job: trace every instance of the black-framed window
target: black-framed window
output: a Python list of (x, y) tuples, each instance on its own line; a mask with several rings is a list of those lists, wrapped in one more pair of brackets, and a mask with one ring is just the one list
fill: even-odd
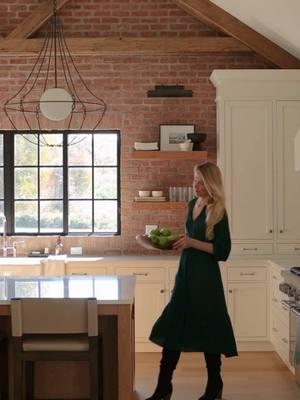
[[(45, 235), (58, 234), (81, 235), (96, 234), (100, 235), (113, 234), (120, 234), (120, 131), (68, 132), (40, 132), (53, 144), (62, 142), (64, 146), (48, 146), (36, 145), (25, 139), (34, 140), (30, 132), (19, 133), (11, 131), (0, 133), (0, 213), (6, 214), (8, 234), (33, 235)], [(68, 146), (72, 141), (77, 143)]]

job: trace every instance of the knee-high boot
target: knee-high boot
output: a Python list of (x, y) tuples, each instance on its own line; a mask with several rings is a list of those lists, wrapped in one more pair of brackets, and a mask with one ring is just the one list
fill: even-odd
[(180, 351), (169, 350), (163, 347), (161, 362), (160, 360), (160, 369), (158, 379), (157, 386), (152, 396), (145, 400), (170, 400), (172, 393), (173, 388), (172, 387), (172, 379), (173, 373), (177, 365), (180, 355)]
[(206, 389), (204, 394), (198, 400), (213, 400), (222, 399), (223, 382), (220, 374), (221, 368), (221, 354), (217, 353), (204, 353), (207, 369), (208, 375), (208, 379)]

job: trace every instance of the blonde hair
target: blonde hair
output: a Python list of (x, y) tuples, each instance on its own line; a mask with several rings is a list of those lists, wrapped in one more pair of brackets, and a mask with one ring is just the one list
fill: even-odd
[(222, 179), (221, 172), (218, 166), (210, 162), (206, 162), (206, 163), (194, 166), (194, 173), (199, 173), (203, 180), (204, 185), (210, 197), (208, 202), (206, 214), (206, 231), (205, 235), (207, 240), (212, 240), (214, 237), (214, 226), (223, 218), (225, 211), (225, 197)]

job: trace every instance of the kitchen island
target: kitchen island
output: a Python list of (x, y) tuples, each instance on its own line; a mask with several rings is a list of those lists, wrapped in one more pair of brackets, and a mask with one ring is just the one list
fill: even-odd
[[(134, 376), (134, 301), (135, 277), (131, 276), (66, 276), (56, 277), (36, 276), (9, 277), (0, 277), (0, 330), (6, 333), (9, 338), (11, 334), (10, 321), (10, 299), (14, 297), (33, 297), (37, 298), (58, 297), (96, 297), (98, 301), (99, 334), (102, 338), (103, 356), (103, 400), (132, 400), (133, 396)], [(36, 375), (35, 398), (77, 399), (89, 397), (88, 377), (86, 365), (77, 362), (38, 362), (35, 370)], [(9, 345), (9, 377), (10, 399), (12, 399), (14, 385), (11, 372), (12, 366), (11, 348)]]

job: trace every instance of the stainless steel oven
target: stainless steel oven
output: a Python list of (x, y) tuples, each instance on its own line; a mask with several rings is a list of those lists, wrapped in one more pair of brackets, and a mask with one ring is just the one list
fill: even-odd
[(290, 308), (290, 363), (294, 366), (295, 370), (295, 377), (298, 384), (300, 387), (300, 307), (295, 306)]

